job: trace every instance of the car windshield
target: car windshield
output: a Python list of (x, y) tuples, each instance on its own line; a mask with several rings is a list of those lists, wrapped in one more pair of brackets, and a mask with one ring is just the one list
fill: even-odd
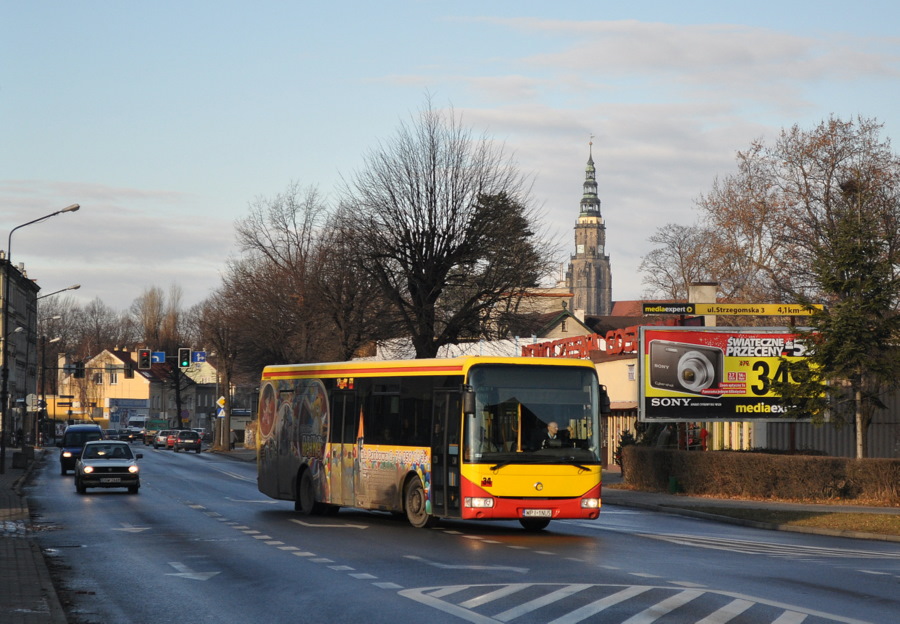
[(94, 444), (86, 446), (83, 455), (83, 459), (134, 459), (130, 447), (123, 445), (109, 445)]
[(63, 445), (67, 447), (74, 446), (83, 446), (86, 442), (96, 440), (102, 439), (102, 434), (100, 430), (90, 431), (70, 431), (65, 433)]

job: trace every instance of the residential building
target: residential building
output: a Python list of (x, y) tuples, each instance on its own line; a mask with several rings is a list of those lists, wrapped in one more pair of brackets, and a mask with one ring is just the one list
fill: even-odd
[[(7, 358), (0, 361), (7, 373), (6, 387), (7, 391), (6, 404), (0, 406), (4, 416), (0, 425), (8, 427), (10, 435), (20, 431), (24, 433), (32, 431), (33, 423), (28, 416), (28, 396), (34, 396), (36, 386), (37, 320), (36, 303), (39, 286), (27, 276), (24, 265), (13, 266), (4, 255), (0, 251), (0, 300), (3, 304), (0, 313), (5, 309), (8, 316), (3, 321), (2, 326), (7, 334), (0, 337), (0, 358)], [(1, 301), (8, 291), (9, 301)]]
[(137, 369), (137, 352), (106, 350), (77, 366), (63, 353), (59, 361), (59, 394), (47, 399), (48, 417), (65, 421), (90, 420), (104, 427), (125, 428), (131, 419), (138, 416), (154, 420), (165, 420), (172, 426), (178, 426), (178, 403), (180, 398), (181, 414), (180, 425), (186, 428), (202, 426), (208, 417), (208, 403), (214, 403), (215, 383), (202, 383), (216, 375), (207, 371), (198, 381), (168, 362), (153, 363), (149, 369)]

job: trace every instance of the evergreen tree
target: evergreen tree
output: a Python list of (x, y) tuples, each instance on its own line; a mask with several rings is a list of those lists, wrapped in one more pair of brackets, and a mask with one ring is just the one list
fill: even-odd
[(900, 336), (900, 316), (897, 311), (900, 290), (889, 238), (870, 210), (866, 210), (868, 193), (856, 180), (841, 184), (843, 199), (831, 222), (824, 229), (812, 263), (812, 272), (815, 282), (831, 302), (811, 317), (810, 328), (796, 331), (810, 350), (807, 358), (788, 364), (793, 384), (783, 379), (772, 386), (791, 406), (787, 416), (810, 415), (815, 423), (827, 420), (838, 426), (854, 421), (856, 425), (856, 457), (867, 457), (867, 433), (874, 411), (886, 407), (881, 399), (885, 392), (896, 389), (900, 368), (900, 352), (897, 347)]

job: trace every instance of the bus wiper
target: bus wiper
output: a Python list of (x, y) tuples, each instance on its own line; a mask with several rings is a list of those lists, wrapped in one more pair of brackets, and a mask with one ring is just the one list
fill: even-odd
[(585, 471), (589, 471), (589, 468), (579, 463), (576, 463), (575, 457), (568, 457), (564, 458), (559, 458), (553, 463), (565, 464), (569, 464), (580, 469)]
[(537, 458), (529, 457), (528, 454), (521, 453), (520, 456), (513, 459), (509, 459), (498, 462), (496, 465), (490, 467), (490, 470), (494, 471), (511, 464), (516, 463), (524, 464), (529, 463), (544, 463), (542, 458)]

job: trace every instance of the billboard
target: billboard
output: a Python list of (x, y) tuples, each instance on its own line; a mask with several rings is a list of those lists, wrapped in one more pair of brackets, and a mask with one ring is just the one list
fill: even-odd
[(771, 391), (771, 380), (786, 381), (788, 373), (783, 357), (788, 361), (805, 357), (807, 346), (786, 328), (685, 328), (643, 326), (639, 333), (639, 353), (640, 381), (639, 420), (646, 422), (693, 421), (784, 421), (781, 399)]

